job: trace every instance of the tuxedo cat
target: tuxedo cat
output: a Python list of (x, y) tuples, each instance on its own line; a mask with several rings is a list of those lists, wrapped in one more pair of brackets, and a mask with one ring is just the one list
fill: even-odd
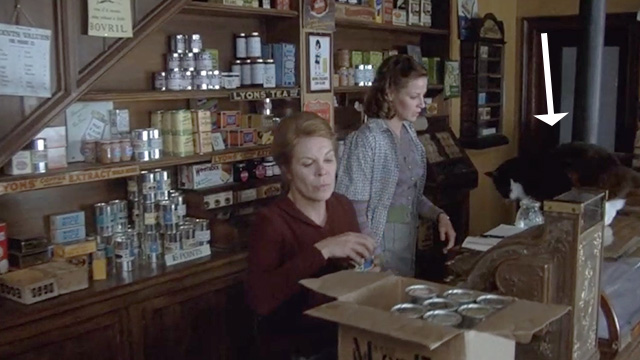
[[(605, 225), (610, 225), (618, 211), (625, 206), (627, 196), (632, 190), (640, 189), (640, 174), (622, 164), (616, 156), (605, 149), (596, 145), (576, 142), (561, 145), (548, 153), (531, 158), (518, 157), (507, 160), (493, 171), (484, 174), (491, 177), (496, 188), (502, 197), (516, 201), (526, 198), (532, 198), (540, 202), (551, 199), (568, 191), (573, 187), (592, 187), (608, 190), (608, 198), (605, 205)], [(607, 236), (607, 240), (612, 241), (611, 236)]]

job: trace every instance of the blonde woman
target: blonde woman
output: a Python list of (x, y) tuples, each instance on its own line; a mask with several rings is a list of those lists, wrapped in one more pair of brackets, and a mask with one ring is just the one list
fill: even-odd
[(413, 277), (415, 273), (415, 251), (419, 216), (436, 221), (438, 225), (440, 240), (447, 242), (446, 250), (454, 246), (455, 232), (447, 215), (427, 199), (423, 194), (427, 170), (425, 149), (418, 139), (413, 124), (425, 106), (424, 97), (427, 90), (428, 77), (425, 68), (408, 55), (396, 55), (385, 59), (377, 71), (376, 77), (364, 103), (364, 109), (368, 122), (346, 139), (337, 179), (336, 191), (348, 197), (354, 203), (362, 232), (371, 235), (377, 242), (377, 252), (382, 258), (382, 268), (403, 276)]
[(320, 276), (351, 267), (352, 261), (362, 264), (364, 260), (372, 257), (375, 242), (368, 236), (361, 234), (353, 205), (347, 198), (334, 192), (337, 163), (335, 135), (327, 121), (312, 113), (302, 113), (284, 119), (275, 131), (273, 149), (274, 158), (281, 168), (289, 189), (286, 195), (276, 200), (257, 215), (249, 245), (247, 292), (249, 304), (260, 317), (258, 324), (259, 359), (334, 359), (337, 346), (337, 332), (334, 325), (306, 316), (303, 312), (331, 299), (302, 287), (298, 282), (303, 279)]

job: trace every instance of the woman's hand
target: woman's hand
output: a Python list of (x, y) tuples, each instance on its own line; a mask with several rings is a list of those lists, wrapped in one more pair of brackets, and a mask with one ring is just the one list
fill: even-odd
[(369, 236), (359, 233), (348, 232), (343, 234), (327, 238), (313, 245), (320, 250), (325, 259), (332, 258), (349, 258), (359, 264), (372, 257), (374, 252), (375, 244), (374, 240)]
[(438, 227), (441, 241), (448, 241), (447, 245), (444, 250), (445, 253), (455, 245), (456, 234), (450, 221), (448, 216), (444, 213), (440, 213), (438, 217)]

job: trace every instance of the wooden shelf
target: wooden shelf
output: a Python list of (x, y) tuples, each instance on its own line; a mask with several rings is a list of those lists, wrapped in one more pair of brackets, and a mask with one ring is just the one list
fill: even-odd
[[(338, 94), (357, 93), (362, 93), (367, 91), (370, 87), (368, 86), (340, 86), (338, 87), (334, 87), (334, 93)], [(427, 91), (439, 91), (444, 89), (444, 85), (429, 85)]]
[(335, 19), (336, 27), (341, 28), (361, 29), (372, 30), (376, 30), (389, 31), (404, 32), (420, 34), (443, 35), (449, 35), (449, 30), (437, 29), (420, 26), (401, 26), (389, 24), (376, 23), (376, 22), (364, 20), (359, 20), (340, 18)]
[(159, 91), (155, 90), (141, 91), (102, 91), (88, 92), (79, 98), (82, 101), (152, 101), (175, 100), (182, 100), (202, 98), (230, 98), (232, 93), (241, 92), (262, 91), (277, 92), (288, 91), (293, 96), (285, 97), (275, 97), (271, 99), (294, 98), (299, 98), (299, 88), (295, 87), (289, 88), (245, 88), (213, 90), (196, 90), (174, 91)]
[(298, 12), (290, 10), (267, 9), (242, 6), (237, 6), (206, 2), (197, 2), (193, 1), (184, 7), (181, 13), (186, 14), (190, 14), (206, 16), (244, 17), (275, 17), (294, 18), (298, 16)]
[(270, 156), (270, 144), (243, 148), (231, 148), (206, 154), (181, 157), (164, 157), (158, 160), (143, 162), (132, 161), (109, 164), (72, 163), (67, 168), (48, 171), (41, 174), (13, 175), (0, 175), (0, 194), (14, 193), (85, 183), (138, 175), (142, 171), (209, 161), (213, 163), (226, 163)]

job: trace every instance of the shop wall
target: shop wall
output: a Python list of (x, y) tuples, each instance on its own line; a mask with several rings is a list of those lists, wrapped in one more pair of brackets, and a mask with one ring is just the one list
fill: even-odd
[[(509, 145), (477, 151), (471, 150), (467, 151), (479, 173), (479, 186), (471, 192), (471, 207), (470, 234), (479, 234), (501, 223), (511, 223), (515, 215), (515, 207), (500, 197), (489, 178), (483, 173), (494, 169), (504, 161), (517, 155), (518, 137), (518, 124), (520, 119), (521, 81), (521, 54), (522, 18), (528, 17), (572, 15), (579, 13), (579, 0), (478, 0), (479, 11), (481, 15), (491, 12), (504, 22), (506, 39), (504, 79), (506, 91), (504, 101), (504, 132), (510, 141)], [(640, 10), (640, 0), (607, 0), (607, 13), (636, 12)], [(453, 11), (451, 21), (452, 25), (451, 50), (450, 55), (452, 59), (459, 59), (459, 43), (457, 33), (457, 16)], [(452, 99), (451, 104), (451, 124), (455, 132), (459, 132), (460, 114), (460, 99)]]
[[(504, 161), (516, 155), (517, 151), (517, 127), (518, 111), (516, 107), (517, 95), (517, 77), (519, 62), (516, 42), (517, 38), (516, 22), (517, 14), (517, 0), (478, 0), (480, 14), (494, 13), (498, 19), (504, 22), (506, 47), (505, 46), (504, 73), (505, 88), (504, 107), (504, 118), (503, 131), (510, 141), (508, 145), (481, 150), (466, 150), (479, 173), (479, 186), (471, 192), (470, 205), (471, 209), (470, 224), (470, 235), (482, 233), (501, 223), (511, 223), (513, 218), (513, 206), (502, 198), (495, 189), (490, 179), (484, 175), (485, 172), (493, 170)], [(459, 59), (459, 45), (457, 27), (457, 15), (453, 12), (451, 22), (452, 26), (451, 47), (450, 55), (452, 59)], [(460, 119), (460, 99), (451, 99), (451, 125), (455, 132), (459, 135)]]

